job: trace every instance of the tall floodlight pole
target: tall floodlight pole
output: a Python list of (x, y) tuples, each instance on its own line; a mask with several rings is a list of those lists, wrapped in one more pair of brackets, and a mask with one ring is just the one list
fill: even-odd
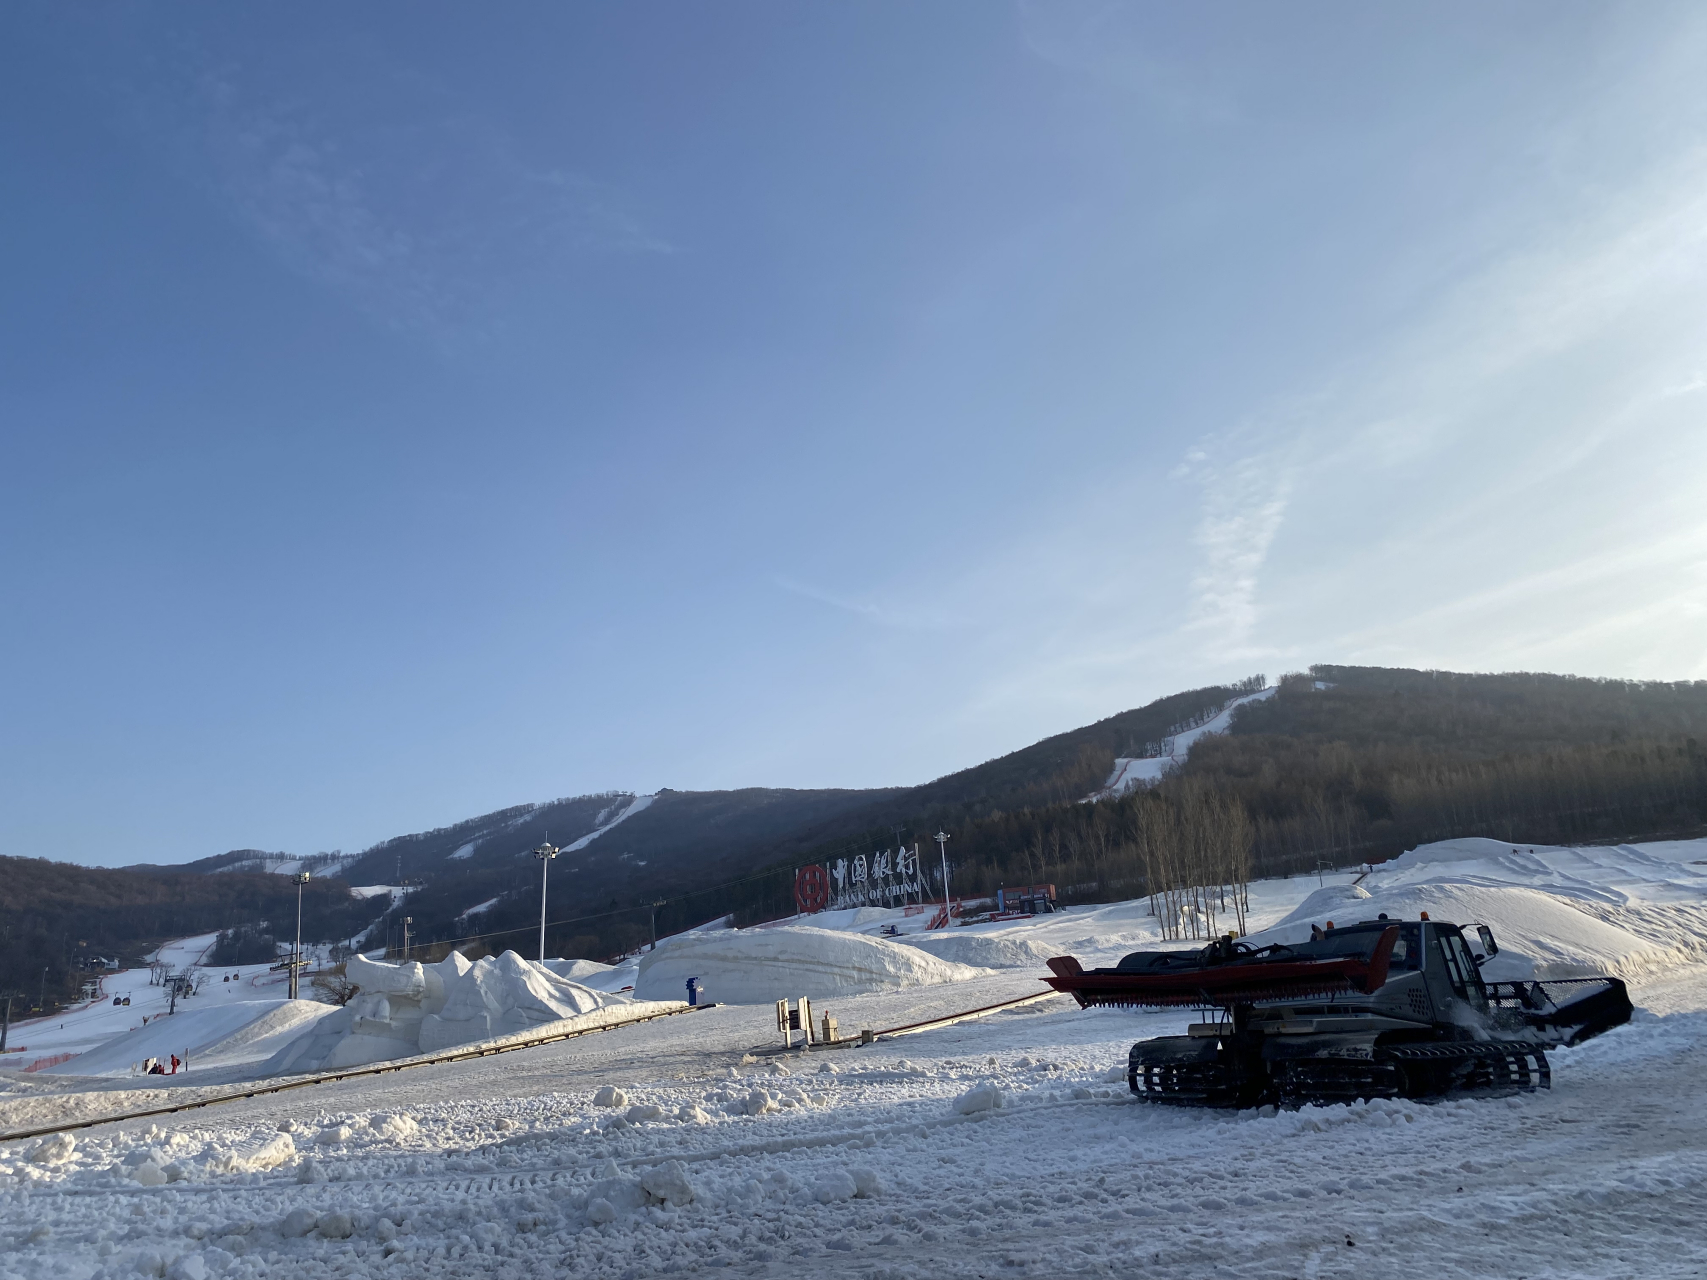
[(542, 879), (539, 940), (539, 960), (542, 965), (545, 958), (546, 902), (549, 861), (558, 857), (560, 849), (544, 843), (533, 851), (535, 857), (542, 863)]
[(939, 853), (941, 857), (942, 875), (944, 890), (944, 921), (947, 922), (950, 910), (949, 899), (949, 881), (946, 860), (946, 842), (951, 838), (947, 833), (940, 831), (933, 837), (939, 845)]
[(309, 871), (302, 871), (292, 876), (298, 892), (295, 947), (293, 951), (289, 981), (289, 999), (296, 1000), (298, 996), (302, 949), (301, 934), (303, 890), (310, 877)]

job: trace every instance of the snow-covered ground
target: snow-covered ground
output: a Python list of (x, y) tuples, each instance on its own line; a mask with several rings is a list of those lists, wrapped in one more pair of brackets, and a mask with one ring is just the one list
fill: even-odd
[[(1416, 851), (1352, 885), (1348, 875), (1254, 885), (1252, 927), (1281, 930), (1428, 902), (1473, 906), (1493, 923), (1507, 954), (1533, 964), (1622, 963), (1632, 980), (1636, 1020), (1579, 1048), (1553, 1051), (1554, 1088), (1532, 1096), (1436, 1104), (1370, 1103), (1265, 1115), (1155, 1109), (1131, 1100), (1117, 1074), (1134, 1039), (1178, 1032), (1191, 1013), (1081, 1010), (1063, 997), (863, 1048), (780, 1055), (771, 1008), (735, 1004), (497, 1057), (325, 1084), (180, 1115), (169, 1124), (135, 1121), (0, 1147), (0, 1276), (642, 1276), (727, 1269), (742, 1276), (1224, 1276), (1663, 1277), (1707, 1274), (1707, 962), (1707, 841), (1589, 851), (1461, 842)], [(1157, 939), (1142, 902), (914, 937), (945, 961), (980, 966), (975, 976), (825, 999), (844, 1031), (896, 1026), (1039, 990), (1034, 954), (1072, 952), (1091, 965)], [(38, 1075), (10, 1077), (0, 1121), (8, 1130), (195, 1095), (194, 1079), (155, 1089)], [(842, 932), (875, 931), (884, 921), (867, 918)], [(592, 968), (578, 982), (621, 973)]]
[[(217, 1027), (233, 1025), (232, 1008), (252, 1019), (286, 1003), (288, 981), (285, 972), (272, 973), (269, 965), (248, 965), (220, 969), (200, 968), (201, 988), (197, 994), (178, 1000), (177, 1015), (167, 1020), (170, 999), (164, 987), (151, 984), (151, 970), (138, 968), (103, 975), (98, 999), (52, 1017), (15, 1021), (11, 1027), (7, 1053), (0, 1058), (0, 1072), (21, 1072), (40, 1062), (37, 1070), (56, 1070), (45, 1062), (63, 1055), (81, 1055), (132, 1031), (157, 1030), (168, 1041), (137, 1056), (167, 1056), (184, 1051), (211, 1047), (204, 1038)], [(175, 971), (200, 964), (217, 936), (210, 934), (169, 943), (157, 955)], [(128, 997), (132, 1003), (114, 1005)]]
[(805, 996), (814, 999), (963, 981), (982, 976), (982, 970), (936, 957), (919, 948), (849, 931), (799, 925), (752, 931), (721, 930), (682, 935), (639, 958), (635, 995), (650, 999), (684, 999), (687, 980), (695, 978), (709, 1000), (740, 1004), (769, 1004), (780, 998)]

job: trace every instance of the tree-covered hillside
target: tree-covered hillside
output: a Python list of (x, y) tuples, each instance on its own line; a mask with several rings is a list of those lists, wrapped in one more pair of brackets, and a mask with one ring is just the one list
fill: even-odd
[[(955, 882), (967, 893), (989, 892), (999, 885), (1047, 879), (1080, 902), (1151, 891), (1175, 848), (1188, 846), (1210, 870), (1240, 865), (1256, 878), (1385, 859), (1423, 842), (1473, 834), (1526, 843), (1585, 843), (1699, 833), (1707, 824), (1707, 683), (1630, 682), (1528, 674), (1481, 675), (1325, 666), (1282, 680), (1274, 697), (1241, 708), (1228, 734), (1200, 739), (1179, 771), (1152, 789), (1094, 804), (1056, 804), (985, 816), (949, 827), (960, 865)], [(1239, 820), (1228, 827), (1220, 815), (1230, 805)]]
[[(212, 874), (178, 871), (90, 868), (38, 859), (0, 857), (0, 998), (10, 991), (26, 997), (14, 1006), (15, 1016), (44, 995), (49, 1008), (78, 994), (83, 968), (101, 956), (138, 964), (144, 953), (168, 939), (269, 922), (282, 938), (294, 935), (297, 892), (285, 876), (236, 872)], [(352, 896), (345, 881), (313, 880), (303, 891), (304, 936), (313, 939), (348, 937), (369, 925), (377, 908)]]
[[(1386, 858), (1422, 841), (1478, 833), (1519, 842), (1603, 841), (1702, 831), (1707, 821), (1707, 682), (1672, 684), (1525, 674), (1485, 675), (1323, 666), (1283, 680), (1272, 697), (1243, 706), (1227, 734), (1201, 738), (1178, 771), (1147, 791), (1086, 803), (1106, 783), (1114, 763), (1225, 704), (1242, 686), (1211, 687), (1173, 695), (918, 786), (870, 790), (749, 790), (584, 796), (509, 808), (448, 827), (392, 839), (337, 864), (351, 884), (408, 884), (410, 893), (373, 930), (371, 945), (398, 945), (406, 914), (417, 953), (537, 946), (539, 867), (530, 850), (547, 841), (566, 850), (552, 866), (548, 951), (605, 958), (664, 933), (732, 913), (744, 923), (790, 912), (793, 869), (801, 864), (949, 835), (956, 893), (979, 895), (1004, 884), (1054, 882), (1068, 902), (1187, 891), (1191, 886)], [(167, 867), (104, 872), (22, 861), (0, 896), (7, 975), (44, 962), (65, 991), (78, 954), (136, 950), (165, 936), (236, 927), (276, 915), (291, 893), (287, 879), (234, 869), (281, 857), (242, 850), (175, 872)], [(315, 880), (305, 930), (319, 940), (348, 934), (364, 912), (341, 885)]]
[[(584, 847), (559, 857), (551, 870), (549, 951), (605, 957), (649, 941), (654, 923), (666, 933), (735, 911), (745, 918), (778, 914), (788, 908), (788, 868), (816, 858), (921, 839), (940, 825), (967, 822), (982, 815), (1067, 803), (1103, 785), (1115, 757), (1139, 750), (1182, 720), (1223, 703), (1237, 690), (1220, 686), (1173, 695), (916, 787), (866, 790), (786, 790), (757, 788), (722, 792), (663, 792)], [(348, 871), (353, 881), (393, 879), (395, 866), (415, 884), (374, 941), (388, 945), (402, 941), (401, 916), (411, 916), (411, 937), (431, 955), (451, 944), (530, 951), (537, 945), (539, 865), (529, 852), (545, 840), (563, 848), (622, 813), (637, 797), (610, 795), (513, 808), (445, 830), (391, 840), (364, 855)]]

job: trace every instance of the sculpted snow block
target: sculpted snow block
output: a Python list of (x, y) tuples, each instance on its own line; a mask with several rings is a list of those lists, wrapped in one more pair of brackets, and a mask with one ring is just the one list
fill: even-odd
[(320, 1021), (311, 1032), (282, 1051), (266, 1066), (264, 1074), (285, 1074), (357, 1066), (522, 1032), (532, 1027), (579, 1016), (610, 1005), (631, 1003), (627, 997), (596, 991), (560, 976), (512, 951), (471, 962), (456, 952), (433, 966), (414, 962), (394, 964), (354, 957), (347, 964), (346, 975), (359, 991), (346, 1007)]

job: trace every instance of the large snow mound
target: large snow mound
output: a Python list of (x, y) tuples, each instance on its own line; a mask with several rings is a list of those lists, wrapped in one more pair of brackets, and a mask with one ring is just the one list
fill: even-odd
[(557, 976), (600, 992), (618, 994), (633, 988), (638, 960), (631, 957), (616, 965), (610, 965), (586, 959), (552, 959), (544, 962), (545, 966)]
[(543, 965), (558, 977), (571, 981), (585, 984), (588, 979), (601, 977), (613, 971), (614, 966), (586, 959), (559, 959), (544, 960)]
[(1571, 847), (1525, 845), (1474, 837), (1424, 844), (1379, 867), (1379, 878), (1388, 883), (1439, 881), (1488, 884), (1522, 884), (1557, 896), (1616, 906), (1638, 903), (1700, 901), (1707, 893), (1707, 867), (1698, 866), (1688, 855), (1701, 853), (1701, 842), (1663, 842), (1654, 844)]
[(1036, 939), (1017, 935), (1018, 931), (999, 933), (978, 933), (956, 930), (952, 932), (930, 932), (907, 936), (903, 940), (907, 945), (919, 948), (943, 960), (981, 968), (1041, 968), (1049, 958), (1061, 954), (1057, 948)]
[(696, 977), (709, 1000), (732, 1004), (762, 1004), (799, 996), (819, 999), (959, 981), (982, 976), (980, 969), (938, 958), (916, 947), (851, 933), (801, 926), (680, 935), (641, 958), (634, 990), (638, 999), (682, 999), (687, 978)]
[(263, 1059), (320, 1019), (335, 1012), (329, 1006), (309, 1000), (274, 999), (232, 1002), (211, 1007), (185, 1009), (169, 1017), (157, 1017), (142, 1027), (126, 1032), (45, 1071), (76, 1076), (129, 1075), (151, 1056), (166, 1061), (174, 1054), (196, 1067)]
[(433, 966), (414, 962), (391, 964), (354, 956), (347, 964), (346, 976), (358, 989), (357, 997), (276, 1054), (266, 1065), (264, 1074), (285, 1074), (350, 1067), (517, 1034), (541, 1025), (582, 1016), (610, 1005), (630, 1003), (626, 996), (597, 990), (563, 977), (510, 951), (495, 959), (489, 957), (471, 962), (456, 952)]
[(1432, 919), (1463, 925), (1486, 924), (1492, 928), (1501, 951), (1482, 970), (1490, 980), (1575, 977), (1601, 973), (1632, 977), (1676, 964), (1687, 958), (1668, 947), (1651, 942), (1533, 888), (1433, 882), (1410, 885), (1377, 884), (1369, 891), (1346, 885), (1318, 890), (1274, 926), (1248, 938), (1251, 945), (1307, 941), (1312, 923), (1344, 925), (1378, 918), (1383, 913), (1394, 919), (1415, 920), (1426, 910)]

